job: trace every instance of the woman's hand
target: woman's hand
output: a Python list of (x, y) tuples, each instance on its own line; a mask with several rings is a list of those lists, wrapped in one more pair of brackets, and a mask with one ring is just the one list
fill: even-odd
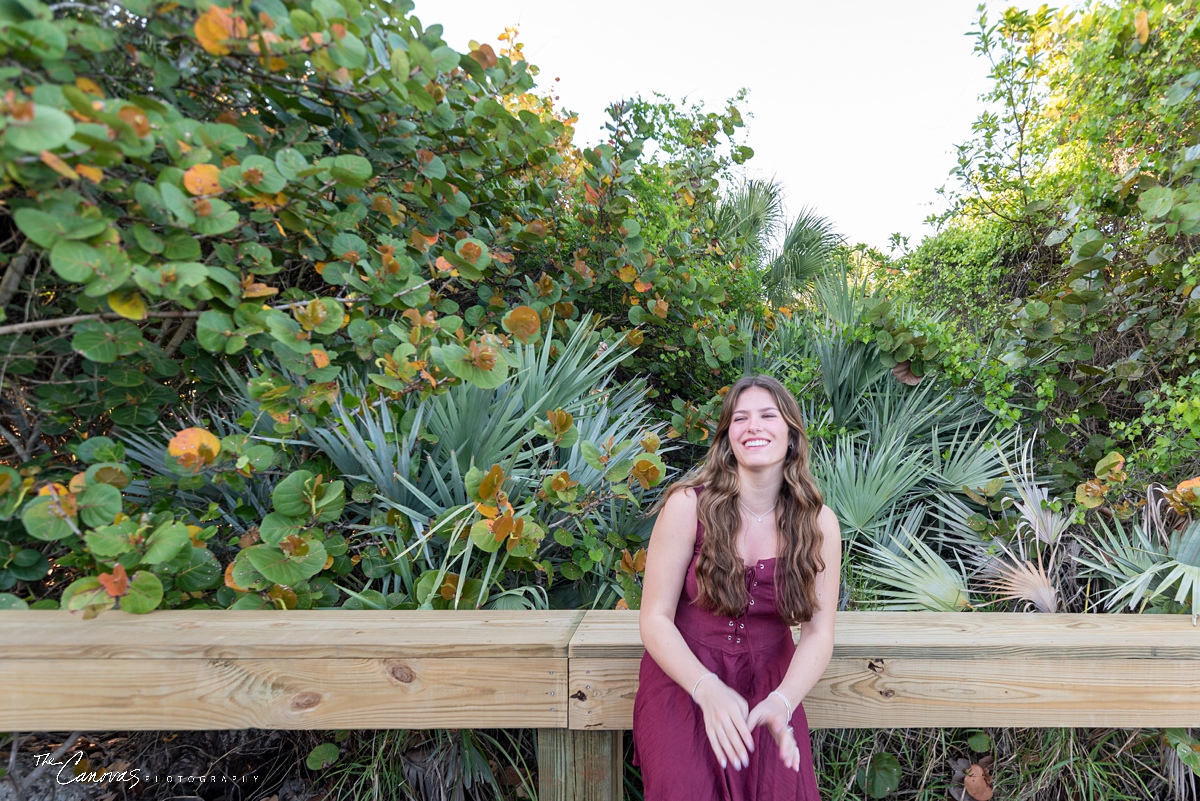
[(731, 762), (738, 771), (748, 765), (748, 754), (753, 751), (753, 738), (747, 722), (748, 702), (714, 675), (696, 688), (695, 700), (703, 712), (706, 731), (712, 749), (723, 769)]
[(786, 767), (799, 771), (801, 760), (799, 748), (794, 736), (793, 730), (788, 721), (788, 712), (782, 700), (772, 694), (756, 705), (747, 718), (746, 725), (752, 730), (762, 724), (767, 725), (779, 748), (780, 758)]

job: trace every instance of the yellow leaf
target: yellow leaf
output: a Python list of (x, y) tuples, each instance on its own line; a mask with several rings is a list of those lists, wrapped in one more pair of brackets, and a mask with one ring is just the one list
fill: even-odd
[(245, 37), (247, 29), (245, 21), (239, 17), (234, 16), (231, 10), (213, 5), (195, 21), (193, 30), (199, 44), (209, 53), (215, 55), (224, 55), (230, 53), (230, 48), (224, 44), (228, 39)]
[(76, 165), (75, 170), (77, 173), (97, 185), (103, 179), (104, 175), (102, 169), (89, 165)]
[(310, 355), (312, 356), (314, 363), (317, 368), (323, 368), (329, 366), (330, 360), (326, 351), (318, 348), (310, 351)]
[(629, 283), (634, 281), (637, 277), (637, 272), (635, 268), (630, 265), (624, 265), (618, 272), (618, 277), (624, 282)]
[(146, 319), (146, 304), (137, 291), (114, 291), (107, 296), (107, 301), (111, 309), (116, 313), (128, 319), (140, 321)]
[(220, 194), (222, 190), (219, 183), (219, 168), (212, 164), (205, 163), (192, 166), (184, 174), (184, 185), (191, 194), (197, 196)]
[(1135, 28), (1138, 41), (1143, 45), (1148, 42), (1149, 34), (1148, 15), (1146, 10), (1140, 10), (1135, 17)]
[(77, 77), (74, 82), (77, 89), (85, 93), (94, 95), (98, 97), (104, 97), (104, 93), (97, 83), (90, 78), (82, 77)]

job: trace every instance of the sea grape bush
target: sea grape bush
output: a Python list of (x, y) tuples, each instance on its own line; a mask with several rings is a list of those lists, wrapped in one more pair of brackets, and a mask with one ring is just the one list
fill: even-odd
[[(571, 446), (572, 412), (540, 417), (550, 443), (535, 479), (491, 463), (472, 467), (494, 482), (465, 481), (473, 524), (451, 528), (435, 572), (403, 544), (443, 522), (383, 509), (374, 483), (339, 473), (312, 433), (339, 426), (336, 409), (380, 408), (396, 418), (391, 436), (433, 447), (417, 418), (418, 407), (460, 385), (508, 393), (521, 381), (521, 349), (545, 342), (551, 363), (579, 331), (594, 350), (637, 351), (612, 380), (647, 374), (684, 406), (661, 413), (678, 435), (699, 443), (741, 341), (723, 285), (738, 288), (738, 301), (755, 297), (753, 274), (725, 262), (721, 243), (702, 225), (671, 230), (648, 212), (669, 209), (677, 221), (713, 202), (722, 170), (752, 155), (735, 137), (742, 123), (735, 105), (718, 114), (673, 113), (670, 137), (689, 146), (648, 160), (643, 143), (658, 134), (652, 103), (613, 107), (609, 142), (581, 150), (572, 145), (572, 123), (535, 91), (535, 74), (509, 32), (500, 51), (481, 43), (462, 54), (444, 44), (440, 26), (420, 23), (407, 0), (364, 6), (355, 0), (87, 4), (8, 0), (0, 5), (0, 156), (7, 242), (0, 257), (0, 379), (7, 466), (0, 467), (0, 586), (30, 599), (93, 611), (116, 605), (133, 612), (165, 605), (274, 606), (452, 604), (560, 576), (618, 590), (620, 552), (639, 541), (599, 535), (596, 516), (631, 509), (666, 476), (654, 424)], [(450, 574), (445, 563), (466, 545), (506, 557), (478, 575)], [(581, 490), (555, 460), (580, 446), (599, 477)], [(707, 371), (678, 373), (680, 339)], [(379, 578), (389, 592), (363, 589)], [(597, 311), (607, 326), (584, 320)]]

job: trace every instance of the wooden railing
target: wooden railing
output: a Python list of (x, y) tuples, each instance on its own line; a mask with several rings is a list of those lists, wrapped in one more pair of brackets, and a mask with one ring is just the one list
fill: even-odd
[[(0, 731), (84, 730), (538, 728), (541, 800), (621, 798), (622, 732), (630, 728), (642, 648), (635, 612), (360, 612), (329, 610), (279, 613), (185, 610), (137, 616), (109, 611), (90, 621), (61, 611), (0, 612)], [(1200, 726), (1200, 632), (1189, 616), (971, 613), (956, 614), (839, 612), (833, 661), (804, 704), (812, 728), (1039, 726)]]

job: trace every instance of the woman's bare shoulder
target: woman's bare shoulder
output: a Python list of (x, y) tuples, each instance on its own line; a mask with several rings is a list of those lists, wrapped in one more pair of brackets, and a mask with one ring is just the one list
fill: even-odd
[(658, 516), (655, 526), (655, 535), (662, 533), (673, 539), (687, 540), (689, 536), (694, 543), (696, 524), (698, 517), (698, 497), (693, 487), (686, 486), (670, 492)]

